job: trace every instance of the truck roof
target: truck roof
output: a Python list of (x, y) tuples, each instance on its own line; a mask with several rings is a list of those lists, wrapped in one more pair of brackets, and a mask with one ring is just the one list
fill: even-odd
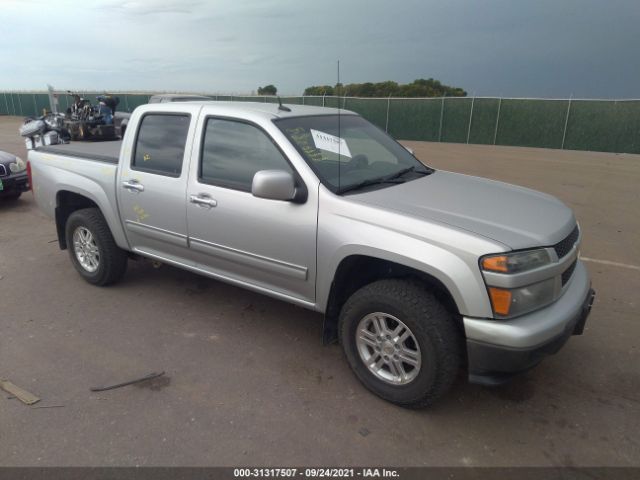
[(204, 95), (190, 94), (157, 94), (151, 96), (148, 103), (159, 103), (174, 102), (178, 101), (181, 102), (197, 100), (213, 100), (213, 97)]
[(327, 115), (338, 114), (357, 114), (349, 110), (317, 106), (290, 104), (282, 104), (287, 107), (292, 111), (280, 110), (277, 103), (222, 101), (210, 101), (196, 100), (191, 101), (179, 102), (182, 104), (199, 104), (209, 106), (219, 106), (227, 112), (233, 110), (239, 114), (244, 113), (262, 114), (271, 118), (281, 118), (303, 116)]

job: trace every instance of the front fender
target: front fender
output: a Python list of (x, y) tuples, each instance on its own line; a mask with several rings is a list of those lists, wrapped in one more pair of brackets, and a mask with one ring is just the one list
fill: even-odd
[(318, 224), (318, 254), (317, 307), (319, 311), (326, 312), (332, 283), (339, 266), (344, 259), (353, 255), (362, 255), (392, 262), (423, 272), (435, 278), (446, 287), (454, 301), (460, 314), (475, 317), (491, 317), (493, 313), (478, 263), (479, 257), (487, 253), (505, 251), (505, 246), (494, 241), (448, 225), (416, 219), (338, 198), (326, 193), (320, 208)]
[[(488, 317), (492, 316), (491, 309), (482, 278), (464, 260), (440, 248), (426, 245), (422, 242), (407, 242), (403, 239), (406, 246), (413, 243), (412, 248), (420, 254), (408, 256), (400, 252), (381, 247), (363, 244), (348, 244), (338, 248), (332, 258), (323, 268), (319, 265), (319, 278), (322, 274), (326, 279), (319, 279), (318, 286), (318, 304), (321, 311), (325, 311), (329, 300), (330, 287), (340, 265), (347, 258), (354, 255), (370, 257), (391, 262), (423, 272), (437, 279), (448, 290), (456, 304), (458, 310), (461, 314), (482, 317)], [(474, 267), (477, 271), (477, 262)]]

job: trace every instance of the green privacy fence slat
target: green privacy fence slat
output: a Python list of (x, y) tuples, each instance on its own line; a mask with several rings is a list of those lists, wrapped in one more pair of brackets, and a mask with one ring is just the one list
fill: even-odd
[(7, 94), (3, 92), (3, 93), (0, 94), (0, 115), (8, 115), (9, 113), (8, 107), (7, 104)]
[(323, 104), (323, 98), (321, 97), (304, 97), (304, 103), (305, 105), (316, 106), (322, 106)]
[(342, 107), (343, 103), (343, 100), (336, 97), (325, 97), (325, 102), (324, 106), (326, 107), (335, 108)]
[[(480, 144), (490, 144), (628, 153), (640, 153), (640, 100), (566, 100), (475, 98), (382, 98), (372, 99), (327, 96), (281, 97), (283, 104), (338, 107), (354, 111), (399, 139)], [(50, 109), (47, 92), (0, 92), (0, 114), (18, 116), (40, 116), (44, 109)], [(137, 107), (147, 103), (152, 93), (115, 93), (120, 98), (119, 111), (131, 112)], [(275, 104), (279, 98), (272, 96), (211, 95), (215, 99), (221, 101), (245, 101)], [(73, 101), (66, 93), (58, 93), (59, 110), (64, 113)], [(94, 103), (101, 92), (83, 92), (78, 93)]]
[(20, 95), (15, 95), (14, 98), (14, 108), (17, 111), (22, 112), (19, 114), (23, 115), (25, 110), (22, 103), (22, 96)]
[(572, 101), (571, 110), (567, 126), (567, 134), (565, 140), (565, 147), (573, 149), (582, 149), (585, 147), (590, 147), (600, 151), (615, 151), (617, 138), (611, 138), (611, 135), (602, 136), (602, 132), (609, 130), (614, 125), (614, 131), (618, 131), (620, 127), (614, 102), (608, 102)]
[(13, 102), (12, 97), (13, 97), (11, 93), (6, 93), (2, 95), (5, 101), (6, 114), (9, 115), (15, 115), (13, 107)]
[(566, 149), (620, 152), (640, 152), (640, 101), (605, 102), (577, 100), (572, 102), (567, 128), (565, 143)]
[(59, 111), (64, 112), (70, 107), (71, 103), (69, 97), (66, 95), (61, 95), (58, 97), (59, 105)]
[(615, 131), (617, 132), (616, 145), (613, 151), (618, 152), (640, 152), (640, 101), (615, 102), (615, 107), (618, 127)]
[(444, 100), (444, 111), (442, 117), (442, 132), (441, 141), (455, 143), (465, 143), (466, 141), (471, 113), (472, 98), (449, 98)]
[(386, 125), (388, 99), (367, 99), (347, 98), (345, 107), (349, 110), (353, 111), (359, 114), (382, 129), (384, 130)]
[(132, 112), (136, 108), (141, 105), (147, 104), (150, 96), (145, 94), (122, 94), (124, 95), (114, 94), (120, 98), (120, 101), (117, 110), (121, 111)]
[(564, 126), (568, 104), (568, 100), (535, 100), (503, 99), (501, 107), (498, 132), (497, 133), (496, 144), (551, 148), (561, 148)]
[(495, 131), (496, 122), (498, 117), (498, 111), (500, 104), (500, 100), (492, 98), (476, 98), (474, 101), (472, 118), (471, 123), (471, 129), (469, 133), (469, 143), (474, 144), (493, 144)]
[(264, 102), (263, 98), (254, 97), (250, 96), (234, 96), (234, 101), (245, 102), (260, 102), (260, 101)]
[(389, 120), (388, 131), (393, 137), (402, 139), (413, 140), (438, 141), (442, 103), (441, 99), (390, 99), (389, 104)]
[(282, 103), (291, 104), (297, 104), (301, 105), (302, 103), (302, 97), (280, 97), (282, 101)]
[(38, 116), (42, 115), (44, 109), (50, 110), (50, 103), (48, 94), (34, 94), (34, 102), (37, 111), (35, 115)]

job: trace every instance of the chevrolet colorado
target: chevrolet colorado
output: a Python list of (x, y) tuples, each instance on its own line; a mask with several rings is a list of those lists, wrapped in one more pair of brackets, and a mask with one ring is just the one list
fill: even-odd
[(572, 334), (581, 334), (595, 295), (587, 272), (579, 257), (581, 231), (571, 210), (553, 196), (495, 181), (438, 170), (426, 166), (384, 132), (352, 112), (317, 107), (250, 103), (196, 101), (145, 105), (134, 110), (122, 142), (80, 143), (42, 147), (29, 153), (28, 169), (37, 203), (56, 223), (60, 248), (68, 250), (73, 267), (90, 283), (103, 286), (120, 280), (130, 257), (145, 257), (237, 285), (325, 314), (324, 341), (339, 340), (352, 370), (367, 388), (386, 400), (408, 407), (428, 406), (444, 394), (462, 369), (473, 383), (499, 384), (558, 350)]

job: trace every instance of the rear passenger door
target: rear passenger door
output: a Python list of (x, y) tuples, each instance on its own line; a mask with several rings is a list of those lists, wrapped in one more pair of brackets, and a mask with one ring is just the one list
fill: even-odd
[(188, 166), (198, 107), (182, 106), (185, 108), (168, 108), (166, 112), (151, 111), (133, 114), (140, 117), (131, 123), (139, 126), (133, 140), (123, 146), (123, 160), (121, 164), (117, 191), (121, 218), (132, 250), (150, 256), (188, 264), (186, 209), (186, 189)]
[(298, 203), (254, 197), (250, 191), (254, 174), (261, 170), (283, 170), (292, 173), (301, 188), (305, 186), (292, 164), (267, 131), (260, 126), (243, 120), (211, 116), (205, 118), (197, 136), (199, 144), (194, 150), (188, 190), (187, 211), (190, 249), (197, 266), (226, 280), (286, 299), (312, 303), (315, 298), (317, 204), (317, 187), (308, 189), (308, 197), (304, 203)]

